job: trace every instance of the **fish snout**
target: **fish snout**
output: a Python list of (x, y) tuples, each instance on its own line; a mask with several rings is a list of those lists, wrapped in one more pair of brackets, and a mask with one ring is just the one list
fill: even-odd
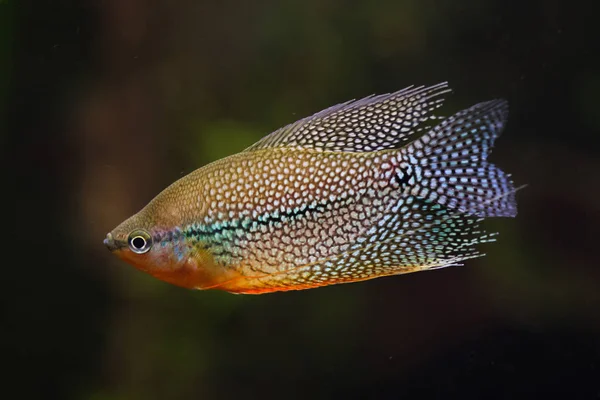
[(118, 249), (118, 245), (117, 244), (113, 238), (111, 233), (108, 233), (106, 237), (103, 242), (104, 244), (111, 252), (116, 250)]

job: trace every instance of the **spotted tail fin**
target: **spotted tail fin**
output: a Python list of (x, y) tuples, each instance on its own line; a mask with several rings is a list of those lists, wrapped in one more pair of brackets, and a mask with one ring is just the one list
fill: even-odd
[(510, 176), (494, 165), (487, 162), (487, 157), (493, 147), (494, 141), (500, 134), (505, 125), (508, 114), (508, 103), (504, 100), (494, 100), (477, 104), (446, 119), (426, 134), (402, 150), (405, 158), (416, 172), (416, 183), (411, 193), (453, 209), (480, 217), (515, 217), (517, 212), (513, 186)]

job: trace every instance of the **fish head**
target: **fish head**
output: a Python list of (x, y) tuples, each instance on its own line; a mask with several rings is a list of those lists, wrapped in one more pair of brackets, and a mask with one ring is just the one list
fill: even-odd
[(179, 228), (177, 209), (160, 204), (151, 203), (139, 212), (124, 221), (108, 233), (104, 241), (105, 246), (116, 256), (138, 269), (166, 282), (179, 286), (189, 288), (200, 288), (210, 284), (212, 260), (210, 254), (199, 252), (186, 238)]

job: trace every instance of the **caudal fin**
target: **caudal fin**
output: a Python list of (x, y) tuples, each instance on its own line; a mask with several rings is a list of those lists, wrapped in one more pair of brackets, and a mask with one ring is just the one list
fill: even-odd
[(500, 134), (505, 125), (508, 114), (508, 103), (504, 100), (495, 100), (477, 104), (446, 119), (426, 134), (403, 149), (403, 154), (417, 172), (417, 181), (411, 193), (465, 213), (481, 217), (515, 217), (517, 210), (513, 184), (508, 175), (494, 165), (487, 162), (487, 157), (493, 147), (494, 141)]

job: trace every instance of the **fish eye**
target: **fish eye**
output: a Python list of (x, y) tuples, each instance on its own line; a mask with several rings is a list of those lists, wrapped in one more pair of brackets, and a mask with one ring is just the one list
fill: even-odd
[(129, 234), (128, 241), (129, 246), (130, 250), (137, 254), (141, 254), (145, 253), (151, 249), (152, 245), (152, 239), (149, 233), (143, 230), (136, 230)]

